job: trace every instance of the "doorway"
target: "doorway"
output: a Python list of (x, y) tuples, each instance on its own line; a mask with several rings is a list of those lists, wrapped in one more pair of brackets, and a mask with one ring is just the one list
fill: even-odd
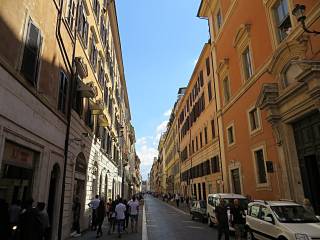
[[(49, 219), (49, 221), (51, 226), (55, 226), (56, 225), (54, 222), (54, 213), (57, 212), (55, 208), (57, 197), (57, 191), (58, 183), (60, 175), (60, 169), (58, 165), (59, 164), (55, 164), (51, 172), (51, 176), (49, 189), (48, 204), (47, 208)], [(49, 238), (51, 239), (52, 232), (53, 228), (52, 227), (50, 233)]]
[(303, 183), (305, 190), (305, 196), (309, 199), (313, 206), (316, 213), (319, 214), (320, 212), (320, 189), (318, 183), (318, 182), (320, 178), (320, 162), (319, 158), (315, 155), (309, 155), (304, 158), (304, 173), (302, 174), (303, 178)]
[(241, 194), (241, 190), (240, 173), (239, 168), (238, 168), (231, 170), (231, 174), (232, 182), (233, 192), (237, 194)]
[(308, 198), (312, 204), (316, 214), (320, 214), (320, 189), (318, 184), (320, 177), (320, 111), (316, 111), (308, 116), (294, 123), (293, 125), (295, 140), (299, 163), (299, 165), (302, 181), (305, 198)]

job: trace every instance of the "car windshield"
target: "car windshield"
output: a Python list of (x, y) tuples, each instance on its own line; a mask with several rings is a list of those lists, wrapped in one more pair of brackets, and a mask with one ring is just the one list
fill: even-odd
[(289, 206), (273, 206), (271, 207), (279, 221), (285, 223), (314, 223), (319, 222), (319, 221), (316, 216), (312, 213), (306, 210), (303, 206), (295, 205), (291, 205)]

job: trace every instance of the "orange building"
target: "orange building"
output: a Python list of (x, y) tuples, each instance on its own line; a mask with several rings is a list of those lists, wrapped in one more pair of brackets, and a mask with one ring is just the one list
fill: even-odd
[(193, 196), (198, 199), (206, 199), (207, 193), (222, 192), (222, 186), (221, 168), (220, 157), (220, 144), (218, 136), (218, 131), (216, 117), (216, 108), (215, 97), (213, 89), (214, 85), (210, 48), (210, 43), (206, 43), (203, 48), (190, 80), (188, 84), (187, 88), (183, 89), (184, 94), (177, 104), (177, 110), (176, 117), (178, 120), (179, 135), (180, 141), (179, 141), (181, 168), (181, 193), (186, 196)]
[(306, 8), (306, 26), (311, 29), (320, 29), (320, 1), (314, 0), (202, 0), (198, 13), (199, 17), (207, 18), (209, 22), (217, 99), (218, 120), (222, 145), (223, 180), (225, 191), (248, 194), (257, 199), (276, 199), (285, 198), (300, 201), (305, 197), (310, 198), (316, 210), (320, 212), (320, 188), (315, 185), (320, 176), (320, 115), (319, 111), (320, 101), (320, 70), (320, 39), (319, 35), (305, 33), (292, 12), (296, 4), (304, 4)]

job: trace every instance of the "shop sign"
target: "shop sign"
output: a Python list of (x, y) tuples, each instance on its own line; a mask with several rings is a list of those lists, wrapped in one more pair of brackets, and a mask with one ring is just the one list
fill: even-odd
[(33, 167), (33, 161), (35, 157), (35, 152), (19, 145), (10, 142), (6, 142), (5, 144), (4, 157), (4, 161), (8, 164), (20, 167), (32, 169)]

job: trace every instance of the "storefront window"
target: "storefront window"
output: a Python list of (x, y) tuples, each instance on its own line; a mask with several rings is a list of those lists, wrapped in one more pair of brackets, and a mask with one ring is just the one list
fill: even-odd
[(0, 197), (6, 200), (9, 204), (18, 200), (24, 201), (25, 200), (32, 197), (32, 192), (35, 162), (36, 158), (38, 157), (38, 153), (9, 141), (8, 140), (5, 144), (4, 152), (1, 166), (0, 175)]

